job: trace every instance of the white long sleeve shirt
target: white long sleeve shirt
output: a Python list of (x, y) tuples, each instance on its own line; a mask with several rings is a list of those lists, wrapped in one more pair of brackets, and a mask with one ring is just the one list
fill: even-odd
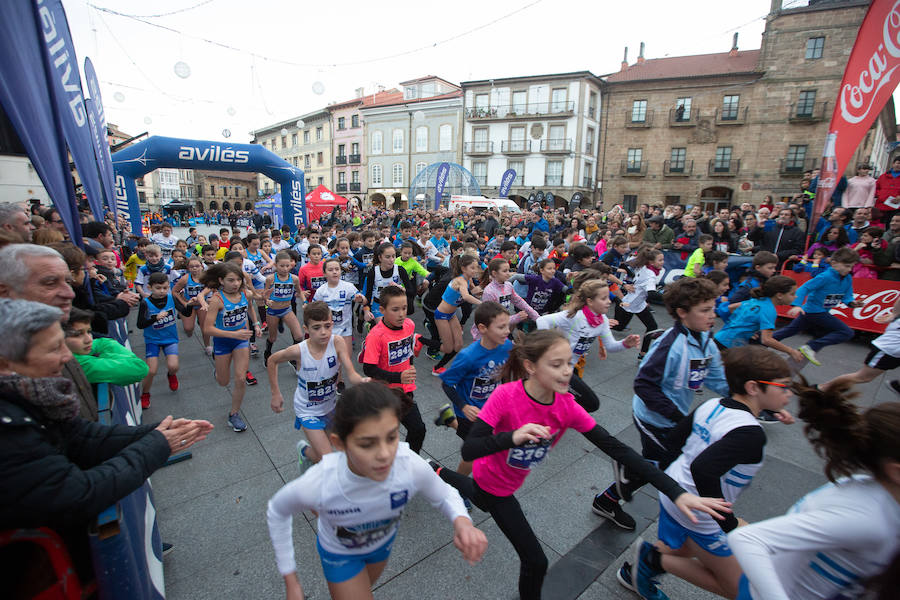
[(287, 484), (272, 497), (268, 504), (267, 521), (279, 571), (284, 576), (296, 570), (292, 533), (292, 516), (307, 510), (315, 510), (318, 515), (318, 540), (323, 549), (334, 554), (359, 555), (374, 552), (392, 539), (403, 511), (415, 494), (420, 492), (451, 521), (461, 516), (470, 518), (457, 491), (439, 478), (425, 460), (410, 450), (408, 444), (401, 441), (389, 476), (382, 482), (359, 476), (350, 471), (345, 452), (326, 453), (321, 462), (311, 468), (301, 477)]
[(596, 338), (599, 337), (608, 352), (617, 352), (625, 349), (623, 342), (614, 339), (610, 330), (608, 318), (604, 315), (601, 325), (595, 327), (590, 325), (582, 310), (578, 310), (572, 318), (567, 317), (569, 313), (566, 310), (539, 317), (536, 321), (537, 329), (557, 329), (566, 336), (570, 343), (572, 350), (571, 365), (577, 363), (580, 357), (587, 353)]
[(864, 580), (885, 570), (900, 548), (900, 505), (882, 485), (870, 477), (858, 476), (824, 486), (806, 495), (785, 515), (736, 529), (728, 535), (728, 543), (751, 584), (751, 596), (756, 600), (804, 600), (859, 597)]

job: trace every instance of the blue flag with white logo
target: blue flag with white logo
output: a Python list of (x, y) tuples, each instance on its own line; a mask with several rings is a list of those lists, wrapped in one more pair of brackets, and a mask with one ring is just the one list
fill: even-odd
[(106, 207), (116, 215), (116, 207), (114, 191), (114, 177), (107, 132), (107, 126), (104, 108), (100, 92), (99, 82), (94, 67), (90, 58), (85, 58), (84, 69), (86, 86), (91, 98), (86, 102), (92, 135), (91, 137), (99, 171)]
[(517, 174), (514, 169), (507, 169), (501, 177), (501, 183), (498, 191), (499, 197), (503, 198), (507, 197)]
[(48, 75), (50, 63), (44, 56), (43, 35), (38, 27), (37, 8), (30, 0), (4, 0), (0, 5), (0, 75), (0, 102), (23, 144), (33, 165), (59, 214), (73, 242), (81, 247), (82, 243), (78, 212), (69, 167), (69, 161), (60, 123), (51, 103), (53, 93)]
[(444, 162), (439, 165), (436, 173), (435, 192), (435, 210), (440, 210), (440, 204), (449, 175), (450, 168), (449, 163)]

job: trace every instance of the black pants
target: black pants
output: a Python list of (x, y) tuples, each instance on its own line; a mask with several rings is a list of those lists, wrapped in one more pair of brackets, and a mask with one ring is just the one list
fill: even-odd
[(521, 600), (540, 600), (543, 581), (548, 567), (548, 560), (536, 536), (527, 520), (517, 499), (513, 496), (496, 496), (481, 489), (473, 479), (443, 467), (439, 474), (441, 478), (471, 500), (479, 509), (490, 513), (495, 522), (513, 546), (520, 559), (520, 571), (518, 587)]
[(599, 407), (600, 403), (599, 399), (595, 393), (577, 374), (573, 372), (569, 384), (569, 389), (573, 394), (577, 403), (581, 405), (587, 412), (595, 412)]
[(429, 351), (433, 353), (437, 352), (440, 348), (440, 335), (436, 326), (434, 315), (434, 310), (423, 304), (424, 323), (431, 339), (437, 341), (437, 347), (429, 347)]
[[(680, 453), (680, 448), (673, 451), (667, 446), (667, 437), (671, 430), (652, 426), (633, 417), (636, 426), (640, 435), (642, 451), (642, 456), (661, 470), (665, 470)], [(625, 475), (628, 482), (622, 486), (628, 495), (632, 494), (645, 484), (645, 480), (626, 469)]]
[(620, 304), (615, 305), (615, 319), (620, 323), (611, 329), (615, 331), (622, 331), (628, 325), (635, 314), (645, 326), (647, 331), (653, 331), (659, 327), (653, 316), (649, 305), (644, 308), (640, 313), (632, 313), (622, 308)]
[[(422, 448), (426, 433), (426, 428), (417, 404), (413, 401), (411, 407), (401, 420), (401, 424), (407, 429), (406, 441), (409, 445), (411, 450), (418, 454)], [(409, 394), (411, 398), (413, 394)]]

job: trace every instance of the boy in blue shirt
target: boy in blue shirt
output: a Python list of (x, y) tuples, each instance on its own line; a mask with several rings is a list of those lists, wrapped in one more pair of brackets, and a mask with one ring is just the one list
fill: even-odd
[(844, 247), (839, 249), (832, 255), (831, 266), (821, 274), (804, 283), (797, 291), (793, 305), (788, 314), (794, 321), (772, 334), (774, 339), (780, 341), (801, 332), (811, 332), (816, 338), (798, 348), (799, 352), (811, 363), (817, 366), (821, 365), (815, 353), (827, 346), (842, 343), (853, 338), (853, 330), (835, 316), (830, 314), (830, 310), (843, 303), (850, 308), (857, 308), (862, 304), (854, 301), (851, 270), (860, 259), (859, 254), (851, 248)]
[[(442, 388), (452, 403), (443, 405), (434, 424), (452, 427), (461, 439), (465, 440), (482, 407), (500, 382), (501, 372), (514, 345), (509, 339), (509, 314), (498, 302), (488, 301), (478, 305), (474, 312), (474, 322), (481, 335), (480, 341), (467, 346), (457, 354), (452, 363), (440, 376), (442, 380)], [(456, 469), (460, 473), (468, 476), (471, 472), (472, 462), (461, 461)]]
[[(682, 278), (666, 286), (663, 301), (676, 323), (654, 341), (641, 364), (634, 382), (633, 417), (640, 436), (643, 457), (664, 471), (678, 455), (681, 448), (671, 448), (666, 445), (666, 437), (690, 411), (693, 401), (704, 385), (717, 394), (728, 396), (729, 390), (720, 353), (710, 334), (715, 318), (715, 302), (720, 290), (713, 282), (704, 278)], [(621, 508), (620, 500), (627, 501), (646, 482), (614, 461), (615, 482), (593, 499), (592, 512), (627, 530), (635, 530), (635, 520)]]

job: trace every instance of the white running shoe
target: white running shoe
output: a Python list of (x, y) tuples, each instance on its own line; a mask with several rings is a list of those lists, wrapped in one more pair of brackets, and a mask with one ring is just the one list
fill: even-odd
[(812, 364), (816, 366), (821, 366), (821, 362), (816, 358), (816, 352), (807, 345), (803, 345), (798, 348), (799, 352)]

